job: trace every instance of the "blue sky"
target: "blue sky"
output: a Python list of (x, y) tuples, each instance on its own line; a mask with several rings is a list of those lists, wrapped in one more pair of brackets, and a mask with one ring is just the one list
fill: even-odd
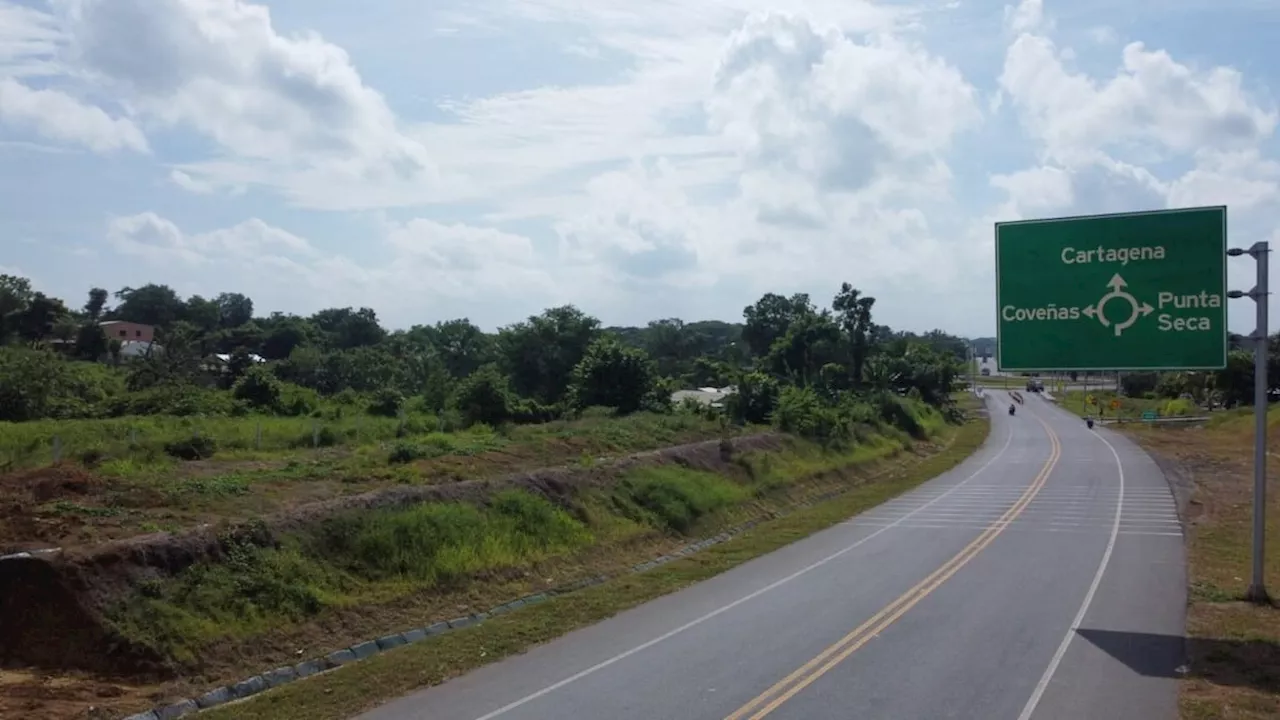
[[(41, 289), (78, 303), (88, 289), (166, 282), (182, 293), (246, 292), (260, 309), (309, 313), (333, 305), (371, 306), (393, 327), (464, 316), (489, 329), (568, 301), (610, 323), (637, 324), (660, 317), (736, 319), (762, 292), (808, 292), (824, 304), (844, 280), (877, 297), (877, 319), (896, 328), (993, 334), (992, 222), (1030, 217), (1227, 203), (1233, 244), (1280, 239), (1280, 142), (1275, 138), (1280, 70), (1266, 49), (1280, 33), (1280, 7), (1267, 0), (1174, 0), (1117, 4), (1100, 0), (1001, 2), (812, 0), (779, 4), (765, 0), (591, 0), (371, 0), (357, 4), (335, 0), (0, 0), (0, 271), (24, 273)], [(1252, 306), (1232, 303), (1232, 329), (1249, 330)], [(1232, 284), (1250, 286), (1251, 264), (1233, 260)]]

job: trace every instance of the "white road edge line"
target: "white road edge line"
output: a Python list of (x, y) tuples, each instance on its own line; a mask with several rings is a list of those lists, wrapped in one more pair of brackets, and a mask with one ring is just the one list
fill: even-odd
[(1115, 447), (1099, 432), (1095, 436), (1109, 448), (1116, 462), (1119, 479), (1119, 498), (1108, 543), (1088, 591), (1079, 609), (1050, 662), (1017, 720), (1030, 720), (1051, 680), (1062, 660), (1077, 630), (1081, 626), (1107, 568), (1119, 534), (1125, 489), (1125, 478), (1123, 464)]
[[(475, 720), (491, 720), (561, 688), (686, 631), (827, 564), (896, 526), (914, 513), (909, 513), (893, 523), (880, 528), (849, 545), (797, 571), (736, 600), (720, 607), (659, 636), (589, 667), (564, 679), (479, 717)], [(1000, 450), (969, 476), (921, 507), (921, 510), (948, 495), (951, 490), (959, 489), (983, 472), (1005, 454), (1011, 443), (1015, 427), (1011, 425), (1005, 442)]]

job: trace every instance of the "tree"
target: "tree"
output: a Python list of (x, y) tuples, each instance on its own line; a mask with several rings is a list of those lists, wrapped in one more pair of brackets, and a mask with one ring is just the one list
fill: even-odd
[(841, 328), (849, 338), (851, 354), (850, 367), (854, 383), (860, 385), (862, 381), (863, 367), (868, 353), (869, 339), (874, 331), (874, 325), (872, 321), (872, 308), (875, 302), (874, 297), (864, 296), (847, 282), (842, 284), (833, 301), (833, 306)]
[(643, 350), (625, 346), (615, 338), (607, 336), (594, 340), (573, 372), (571, 394), (575, 407), (602, 406), (616, 408), (622, 415), (640, 410), (655, 387), (657, 377), (653, 362)]
[(108, 291), (102, 288), (92, 288), (89, 292), (88, 299), (83, 309), (89, 321), (96, 324), (100, 320), (105, 309), (109, 296)]
[(221, 352), (233, 352), (238, 349), (243, 349), (247, 351), (255, 351), (263, 345), (266, 336), (264, 330), (253, 320), (237, 326), (223, 329), (217, 332), (215, 344)]
[(49, 297), (36, 291), (25, 309), (11, 316), (14, 329), (23, 340), (37, 342), (53, 336), (56, 323), (68, 315), (68, 311), (61, 300)]
[(839, 360), (841, 339), (840, 331), (828, 313), (801, 315), (794, 320), (782, 337), (776, 340), (762, 363), (774, 376), (789, 378), (794, 385), (807, 386), (818, 378), (820, 367)]
[(277, 360), (288, 358), (295, 349), (309, 342), (311, 327), (304, 319), (294, 316), (273, 318), (268, 321), (268, 327), (263, 333), (261, 345), (261, 353), (267, 360)]
[(116, 319), (163, 328), (185, 317), (186, 304), (173, 289), (166, 285), (148, 284), (138, 288), (123, 288), (115, 294), (120, 303), (111, 314)]
[(165, 384), (194, 384), (199, 376), (203, 353), (200, 348), (200, 337), (194, 327), (185, 323), (174, 323), (171, 327), (157, 331), (156, 342), (150, 346), (142, 356), (130, 363), (130, 371), (126, 382), (129, 389), (135, 391)]
[(557, 404), (564, 399), (571, 380), (572, 373), (599, 332), (599, 321), (570, 305), (549, 309), (542, 314), (500, 330), (497, 342), (503, 369), (507, 372), (515, 389), (521, 396), (532, 398), (545, 405)]
[(321, 311), (312, 316), (311, 321), (327, 338), (330, 345), (335, 348), (346, 349), (375, 345), (382, 341), (386, 335), (386, 331), (379, 325), (376, 313), (372, 308), (361, 308), (357, 311), (347, 306), (346, 308), (332, 308)]
[(5, 341), (14, 330), (13, 319), (15, 315), (25, 310), (33, 297), (31, 285), (28, 279), (12, 275), (0, 274), (0, 342)]
[(726, 399), (726, 410), (735, 421), (742, 423), (762, 424), (768, 422), (777, 404), (780, 391), (780, 387), (776, 379), (764, 373), (758, 372), (750, 372), (743, 375), (737, 383), (736, 391)]
[(431, 345), (437, 352), (444, 365), (452, 377), (459, 378), (468, 376), (482, 365), (491, 361), (494, 349), (492, 339), (466, 318), (462, 318), (438, 323), (434, 327), (427, 329), (426, 335)]
[(242, 347), (238, 347), (229, 355), (223, 380), (225, 388), (233, 386), (252, 369), (259, 366), (254, 360), (248, 350)]
[(753, 305), (744, 308), (745, 324), (742, 331), (742, 339), (755, 357), (763, 357), (767, 355), (776, 340), (785, 335), (790, 325), (799, 318), (816, 312), (807, 293), (798, 293), (789, 298), (772, 293), (767, 293)]
[(197, 327), (202, 334), (211, 334), (220, 327), (220, 308), (216, 301), (204, 298), (199, 295), (193, 295), (186, 302), (182, 317), (188, 322)]
[(95, 361), (108, 354), (109, 350), (108, 340), (103, 329), (97, 323), (88, 323), (80, 326), (76, 336), (75, 353), (82, 360)]
[(220, 293), (214, 302), (219, 310), (219, 325), (225, 329), (236, 328), (251, 321), (253, 317), (254, 306), (252, 300), (243, 294), (235, 293)]
[(657, 364), (658, 372), (667, 377), (687, 372), (686, 361), (691, 355), (693, 340), (692, 333), (688, 332), (684, 322), (677, 318), (669, 318), (650, 322), (644, 334), (644, 347)]

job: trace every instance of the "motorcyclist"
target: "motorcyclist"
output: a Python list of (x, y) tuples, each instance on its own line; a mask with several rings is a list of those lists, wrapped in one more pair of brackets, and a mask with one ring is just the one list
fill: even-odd
[(1015, 405), (1011, 403), (1009, 407), (1009, 413), (1010, 415), (1014, 415), (1016, 411), (1016, 407)]

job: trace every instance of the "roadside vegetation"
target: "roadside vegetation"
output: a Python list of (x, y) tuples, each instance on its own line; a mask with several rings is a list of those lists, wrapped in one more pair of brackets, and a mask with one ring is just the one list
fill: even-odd
[[(958, 461), (981, 441), (953, 394), (963, 367), (964, 341), (936, 330), (924, 336), (892, 331), (872, 321), (873, 299), (844, 284), (826, 309), (802, 295), (766, 295), (744, 310), (744, 323), (656, 321), (643, 328), (609, 328), (574, 307), (554, 308), (488, 334), (464, 319), (388, 332), (370, 309), (334, 308), (308, 316), (255, 316), (250, 299), (234, 294), (183, 299), (163, 284), (124, 289), (112, 296), (95, 288), (80, 311), (35, 291), (22, 278), (0, 277), (0, 553), (56, 546), (75, 553), (49, 556), (51, 585), (28, 589), (53, 609), (41, 650), (57, 649), (69, 607), (96, 629), (70, 637), (56, 664), (24, 654), (33, 627), (0, 624), (4, 664), (43, 663), (29, 671), (7, 669), (0, 691), (0, 713), (19, 711), (57, 718), (83, 715), (86, 700), (105, 713), (144, 708), (292, 660), (434, 619), (443, 620), (600, 573), (615, 575), (691, 541), (819, 497), (883, 498), (927, 477), (925, 469)], [(107, 336), (105, 321), (139, 324), (156, 339), (144, 348)], [(675, 389), (718, 388), (716, 396), (672, 400)], [(133, 685), (119, 679), (133, 667), (148, 669)]]
[[(419, 688), (437, 684), (488, 663), (516, 654), (580, 627), (596, 623), (625, 610), (712, 577), (856, 515), (949, 470), (976, 450), (987, 439), (988, 420), (975, 414), (959, 426), (941, 426), (939, 441), (945, 445), (927, 453), (918, 452), (872, 462), (862, 453), (855, 465), (841, 465), (831, 457), (823, 464), (833, 468), (811, 482), (816, 488), (841, 487), (847, 490), (833, 498), (762, 523), (734, 539), (643, 573), (623, 573), (606, 583), (558, 597), (554, 602), (529, 606), (470, 628), (381, 654), (365, 662), (350, 665), (207, 713), (210, 720), (341, 720)], [(971, 397), (960, 401), (971, 411), (977, 406)], [(812, 468), (811, 460), (800, 460), (799, 467)]]
[[(1175, 483), (1189, 482), (1191, 494), (1186, 514), (1189, 582), (1188, 633), (1189, 671), (1181, 686), (1181, 715), (1187, 720), (1217, 719), (1258, 720), (1280, 716), (1280, 605), (1257, 605), (1243, 601), (1251, 573), (1253, 409), (1242, 408), (1216, 414), (1204, 427), (1126, 427), (1131, 436), (1163, 462)], [(1280, 459), (1273, 451), (1268, 463), (1268, 491), (1266, 567), (1267, 585), (1273, 596), (1280, 594), (1280, 486)], [(1269, 411), (1268, 447), (1280, 449), (1280, 407)]]

